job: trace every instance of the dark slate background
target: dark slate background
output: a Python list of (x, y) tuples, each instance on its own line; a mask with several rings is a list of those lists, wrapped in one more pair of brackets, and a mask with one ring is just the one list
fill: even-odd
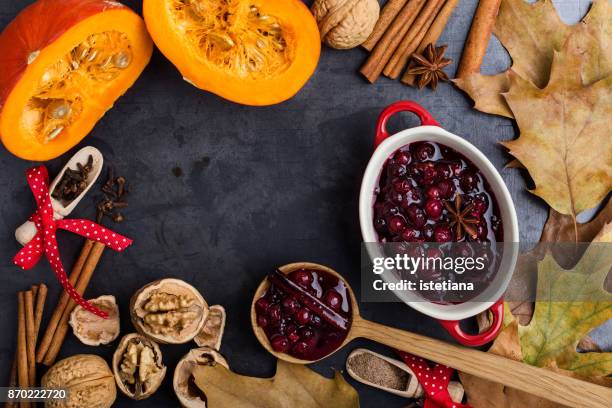
[[(129, 297), (142, 285), (163, 277), (179, 277), (198, 287), (210, 304), (222, 303), (229, 313), (222, 350), (235, 372), (257, 376), (272, 376), (275, 362), (256, 341), (249, 323), (249, 306), (255, 288), (268, 271), (276, 266), (295, 261), (312, 261), (328, 265), (343, 273), (358, 291), (360, 236), (357, 211), (358, 191), (362, 174), (371, 152), (376, 117), (385, 106), (399, 99), (414, 99), (431, 111), (444, 128), (466, 138), (486, 153), (505, 179), (518, 209), (521, 241), (537, 241), (546, 216), (547, 205), (526, 191), (526, 174), (502, 168), (510, 158), (496, 142), (513, 138), (518, 134), (511, 121), (471, 110), (471, 101), (450, 85), (444, 83), (436, 92), (415, 90), (382, 77), (374, 86), (365, 82), (357, 72), (367, 55), (360, 49), (341, 52), (325, 48), (315, 76), (295, 98), (278, 106), (256, 108), (237, 105), (195, 88), (183, 81), (175, 68), (157, 50), (144, 74), (77, 148), (47, 165), (53, 176), (76, 149), (90, 143), (132, 183), (126, 222), (116, 229), (135, 239), (135, 245), (122, 255), (106, 251), (85, 296), (115, 295), (120, 303), (122, 335), (133, 331), (128, 316)], [(22, 174), (33, 163), (24, 162), (0, 148), (0, 184), (4, 199), (0, 211), (0, 312), (6, 317), (0, 321), (0, 384), (6, 384), (15, 346), (16, 292), (44, 280), (50, 287), (45, 319), (49, 318), (60, 288), (45, 261), (29, 272), (18, 271), (9, 261), (19, 248), (12, 233), (31, 212), (34, 204)], [(361, 304), (362, 314), (369, 319), (443, 339), (451, 340), (435, 321), (399, 304)], [(448, 54), (457, 62), (477, 1), (463, 0), (455, 12), (440, 42), (449, 44)], [(178, 406), (170, 383), (175, 363), (193, 344), (162, 347), (169, 374), (160, 390), (140, 406)], [(366, 341), (357, 341), (312, 368), (329, 376), (333, 368), (342, 370), (347, 353), (360, 345), (391, 354), (391, 350)], [(405, 406), (408, 401), (349, 381), (358, 389), (363, 406)], [(95, 348), (84, 346), (70, 333), (59, 358), (79, 353), (96, 353), (110, 360), (116, 344)], [(505, 69), (511, 61), (496, 39), (491, 42), (483, 70), (489, 74)], [(574, 23), (587, 11), (590, 1), (555, 1), (565, 21)], [(61, 233), (60, 242), (64, 262), (69, 268), (81, 247), (82, 239)], [(30, 0), (0, 0), (0, 24), (3, 28)], [(73, 214), (77, 217), (93, 217), (94, 198), (90, 195)], [(399, 130), (417, 125), (415, 118), (407, 115), (392, 120), (392, 129)], [(116, 407), (130, 406), (135, 403), (120, 394)], [(600, 331), (599, 339), (610, 341), (609, 331)], [(141, 2), (128, 1), (138, 10)]]

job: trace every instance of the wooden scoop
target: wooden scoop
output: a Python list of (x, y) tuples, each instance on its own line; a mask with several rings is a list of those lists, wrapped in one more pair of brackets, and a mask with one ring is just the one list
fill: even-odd
[[(287, 274), (300, 269), (316, 270), (329, 273), (341, 279), (347, 288), (352, 308), (352, 322), (346, 339), (336, 351), (344, 346), (355, 338), (365, 338), (454, 368), (460, 371), (508, 386), (563, 405), (579, 408), (609, 408), (612, 400), (612, 389), (558, 374), (552, 371), (477, 350), (451, 344), (421, 335), (393, 328), (363, 319), (360, 315), (354, 292), (343, 277), (333, 269), (314, 263), (301, 262), (286, 265), (279, 268), (280, 272)], [(309, 364), (315, 361), (302, 360), (273, 350), (265, 333), (257, 324), (255, 302), (264, 295), (269, 286), (268, 280), (264, 279), (255, 292), (251, 307), (251, 322), (256, 337), (266, 350), (279, 359), (296, 364)]]

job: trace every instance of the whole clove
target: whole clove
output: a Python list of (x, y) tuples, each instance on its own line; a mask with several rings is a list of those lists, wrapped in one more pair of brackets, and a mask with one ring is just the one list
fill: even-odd
[(65, 204), (68, 204), (76, 199), (88, 186), (87, 180), (90, 172), (93, 170), (93, 158), (90, 154), (87, 161), (85, 164), (77, 163), (77, 168), (76, 170), (68, 168), (65, 171), (56, 187), (51, 194), (53, 198), (61, 201)]
[(101, 189), (104, 195), (102, 200), (97, 205), (97, 222), (101, 223), (104, 217), (107, 216), (115, 222), (118, 223), (124, 222), (125, 218), (123, 214), (116, 210), (127, 208), (129, 204), (125, 201), (125, 197), (128, 193), (126, 177), (121, 176), (115, 177), (115, 172), (113, 168), (109, 166), (107, 180), (104, 184)]

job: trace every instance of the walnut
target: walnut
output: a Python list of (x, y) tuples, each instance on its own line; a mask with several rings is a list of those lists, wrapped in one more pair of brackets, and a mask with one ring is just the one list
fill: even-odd
[(138, 332), (159, 342), (176, 344), (188, 342), (196, 336), (202, 328), (208, 315), (209, 310), (206, 302), (199, 292), (192, 286), (183, 281), (176, 279), (163, 279), (149, 284), (140, 289), (131, 299), (130, 306), (132, 321)]
[(206, 396), (195, 384), (195, 380), (193, 374), (194, 369), (200, 365), (211, 365), (220, 364), (229, 369), (227, 361), (217, 351), (207, 347), (193, 349), (179, 361), (175, 369), (173, 379), (173, 384), (174, 390), (182, 406), (186, 408), (206, 408)]
[(315, 0), (311, 8), (313, 14), (318, 22), (321, 38), (328, 46), (338, 49), (348, 49), (356, 47), (365, 41), (372, 32), (379, 17), (380, 7), (377, 0)]
[(108, 317), (105, 319), (97, 316), (86, 310), (79, 305), (75, 307), (71, 314), (69, 323), (72, 327), (74, 335), (83, 343), (87, 345), (95, 346), (112, 342), (118, 337), (120, 330), (119, 312), (115, 297), (110, 295), (102, 296), (88, 301), (93, 305), (108, 313)]
[(161, 351), (155, 342), (135, 333), (123, 337), (113, 357), (113, 369), (115, 376), (115, 380), (120, 390), (129, 397), (137, 400), (141, 400), (147, 398), (155, 392), (161, 384), (166, 372), (166, 367), (163, 365)]
[(209, 314), (202, 329), (194, 339), (194, 340), (199, 347), (209, 347), (219, 351), (224, 331), (226, 316), (225, 309), (220, 305), (214, 305), (209, 307)]
[(101, 357), (94, 355), (81, 354), (72, 356), (57, 362), (46, 372), (41, 381), (41, 386), (45, 388), (66, 388), (68, 396), (66, 400), (50, 400), (45, 402), (45, 408), (72, 408), (76, 407), (99, 408), (110, 408), (116, 399), (116, 388), (112, 373), (108, 365)]

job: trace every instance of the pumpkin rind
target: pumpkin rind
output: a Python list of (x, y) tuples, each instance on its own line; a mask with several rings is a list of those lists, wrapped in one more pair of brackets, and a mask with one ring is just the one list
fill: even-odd
[[(105, 0), (39, 0), (23, 10), (0, 34), (0, 138), (8, 150), (19, 157), (30, 160), (47, 160), (58, 156), (73, 147), (89, 133), (96, 123), (113, 104), (134, 82), (148, 63), (152, 53), (152, 43), (142, 19), (129, 8), (115, 1)], [(77, 118), (61, 131), (59, 136), (43, 143), (26, 128), (27, 120), (25, 110), (28, 103), (35, 94), (42, 77), (51, 67), (92, 36), (105, 33), (118, 33), (128, 41), (130, 53), (129, 65), (113, 79), (105, 83), (92, 83), (82, 89), (83, 107)]]
[[(244, 27), (253, 15), (249, 15), (248, 8), (258, 17), (273, 20), (283, 36), (281, 45), (283, 53), (287, 47), (286, 55), (287, 65), (262, 75), (257, 71), (263, 66), (253, 67), (250, 75), (230, 66), (225, 68), (213, 62), (207, 52), (195, 46), (182, 21), (178, 21), (176, 15), (177, 6), (194, 5), (198, 3), (194, 0), (143, 0), (143, 13), (147, 27), (154, 41), (163, 54), (175, 65), (186, 81), (197, 87), (214, 93), (228, 100), (247, 105), (270, 105), (282, 102), (292, 97), (303, 87), (314, 72), (318, 63), (321, 47), (319, 31), (316, 22), (307, 7), (299, 0), (232, 0), (218, 3), (223, 7), (232, 8), (237, 22), (228, 23), (227, 31), (219, 30), (212, 32), (204, 30), (202, 41), (209, 41), (211, 35), (215, 35), (228, 45), (228, 60), (237, 55), (243, 56), (248, 47), (256, 48), (251, 53), (265, 53), (270, 46), (268, 32), (265, 37), (257, 37), (258, 33), (251, 27)], [(214, 8), (215, 0), (208, 0), (203, 7), (209, 6)], [(266, 44), (257, 49), (258, 43), (257, 38)], [(205, 10), (202, 18), (206, 18), (211, 10)], [(196, 20), (188, 20), (189, 24), (198, 24)], [(241, 47), (238, 51), (234, 47)]]

